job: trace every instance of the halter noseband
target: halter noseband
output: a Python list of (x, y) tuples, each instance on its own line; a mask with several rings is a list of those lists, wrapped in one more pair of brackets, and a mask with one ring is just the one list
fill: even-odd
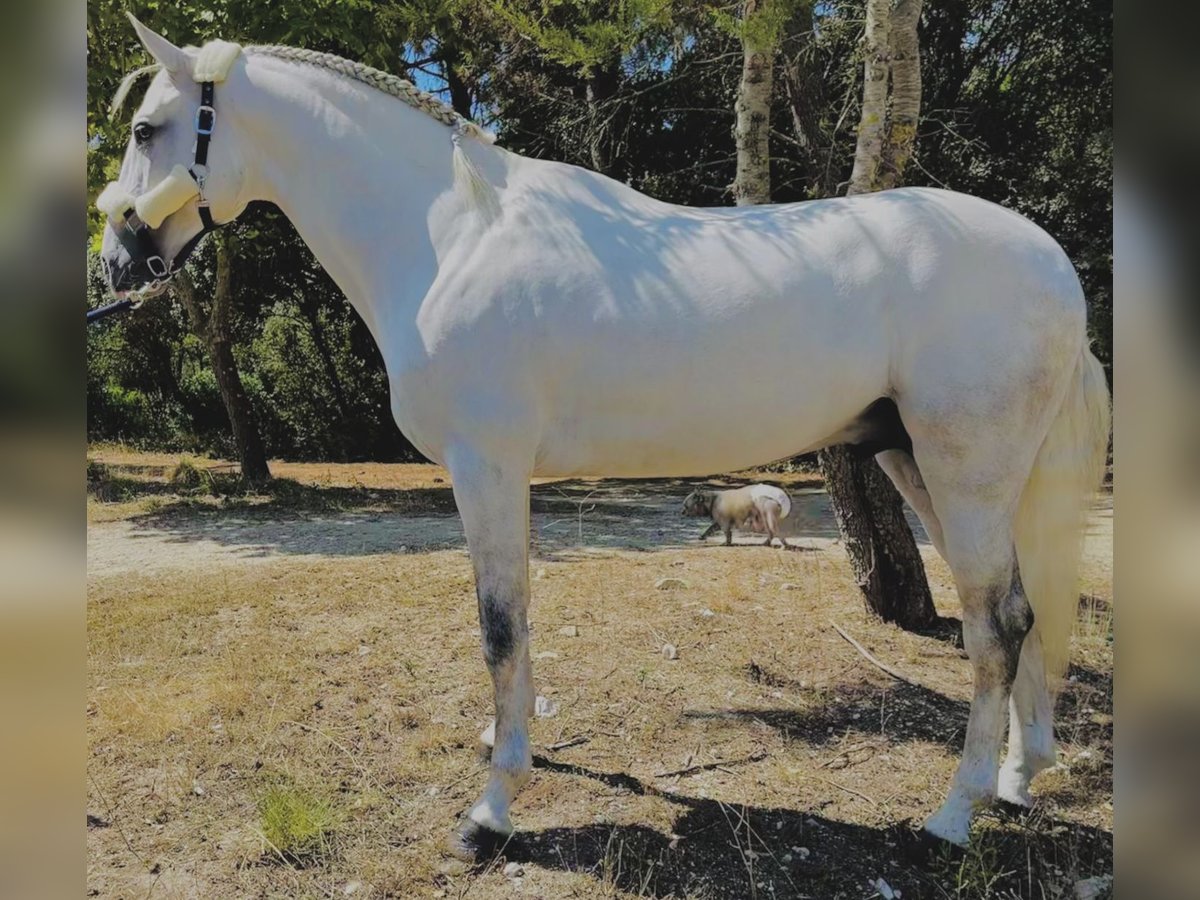
[[(241, 50), (239, 45), (222, 41), (213, 41), (201, 48), (192, 76), (201, 86), (201, 101), (195, 117), (194, 163), (188, 169), (178, 164), (155, 188), (135, 197), (115, 182), (110, 183), (97, 199), (96, 205), (107, 217), (117, 238), (129, 255), (134, 276), (146, 276), (144, 285), (132, 292), (134, 296), (87, 312), (87, 321), (91, 323), (111, 314), (140, 306), (142, 301), (171, 281), (201, 239), (219, 226), (213, 219), (206, 193), (209, 148), (216, 123), (215, 83), (224, 79)], [(160, 253), (154, 232), (168, 216), (180, 209), (194, 197), (196, 201), (203, 228), (169, 261)]]

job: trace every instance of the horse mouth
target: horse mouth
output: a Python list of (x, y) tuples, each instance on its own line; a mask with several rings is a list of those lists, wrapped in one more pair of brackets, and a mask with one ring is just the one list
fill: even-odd
[(158, 296), (166, 291), (169, 285), (170, 278), (154, 282), (136, 290), (128, 292), (138, 299), (143, 300), (152, 298)]
[(151, 282), (137, 288), (115, 289), (110, 289), (111, 296), (118, 300), (130, 299), (139, 302), (159, 296), (166, 291), (169, 286), (170, 279)]

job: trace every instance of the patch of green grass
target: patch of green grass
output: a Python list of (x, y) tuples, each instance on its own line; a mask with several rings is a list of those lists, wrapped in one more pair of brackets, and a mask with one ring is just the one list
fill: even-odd
[(104, 463), (98, 460), (87, 458), (87, 482), (89, 486), (95, 483), (101, 482), (110, 477), (110, 471), (108, 466)]
[(86, 487), (88, 496), (102, 502), (121, 502), (137, 495), (139, 485), (130, 479), (117, 474), (105, 463), (92, 459), (87, 459)]
[(961, 852), (947, 848), (934, 857), (931, 868), (940, 881), (953, 889), (956, 898), (989, 898), (1002, 896), (999, 891), (1000, 885), (1014, 873), (1002, 867), (998, 848), (990, 836), (976, 834)]
[(270, 851), (285, 861), (302, 865), (312, 864), (328, 857), (332, 851), (331, 839), (338, 823), (336, 811), (328, 801), (314, 793), (285, 780), (280, 780), (269, 785), (259, 798), (258, 805), (260, 832)]
[(169, 478), (170, 484), (178, 488), (186, 490), (194, 490), (202, 488), (207, 480), (207, 474), (204, 468), (200, 467), (188, 457), (183, 457), (175, 467)]

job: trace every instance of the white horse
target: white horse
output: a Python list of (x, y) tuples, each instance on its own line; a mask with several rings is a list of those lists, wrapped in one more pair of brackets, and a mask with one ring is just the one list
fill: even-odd
[[(1047, 234), (1015, 213), (970, 196), (924, 189), (756, 208), (694, 209), (658, 202), (603, 176), (565, 164), (528, 159), (490, 145), (488, 136), (403, 80), (333, 56), (277, 47), (180, 48), (135, 22), (141, 40), (161, 66), (137, 112), (122, 172), (101, 203), (112, 220), (102, 254), (117, 294), (163, 281), (144, 264), (154, 251), (177, 266), (208, 220), (228, 223), (256, 199), (279, 205), (367, 323), (387, 365), (395, 420), (421, 451), (449, 469), (475, 572), (484, 657), (494, 683), (496, 720), (489, 781), (450, 839), (453, 852), (474, 859), (511, 835), (510, 805), (532, 772), (527, 722), (535, 699), (527, 628), (529, 483), (531, 476), (695, 476), (747, 467), (839, 442), (869, 446), (922, 520), (955, 577), (975, 682), (962, 759), (945, 803), (923, 826), (930, 834), (960, 844), (967, 841), (972, 811), (997, 797), (1028, 805), (1030, 778), (1053, 761), (1052, 691), (1065, 663), (1075, 609), (1082, 508), (1100, 480), (1109, 426), (1109, 400), (1102, 371), (1086, 345), (1084, 296), (1067, 256)], [(209, 156), (189, 180), (198, 121)], [(717, 381), (705, 378), (714, 355), (735, 361)], [(1007, 758), (999, 765), (1006, 711), (1010, 722)]]

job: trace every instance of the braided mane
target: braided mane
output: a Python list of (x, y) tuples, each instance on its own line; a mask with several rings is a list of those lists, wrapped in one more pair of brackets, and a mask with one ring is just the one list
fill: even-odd
[[(466, 153), (461, 141), (465, 136), (486, 144), (494, 143), (496, 136), (456, 112), (452, 107), (402, 77), (328, 53), (281, 45), (253, 45), (242, 48), (244, 53), (275, 58), (320, 68), (345, 76), (394, 97), (451, 129), (453, 148), (452, 160), (455, 183), (488, 220), (495, 218), (499, 210), (496, 190)], [(135, 83), (145, 75), (159, 71), (162, 65), (154, 64), (135, 70), (122, 80), (110, 108), (110, 118), (115, 118)]]
[(493, 143), (494, 135), (459, 114), (450, 106), (402, 77), (328, 53), (307, 49), (282, 45), (253, 45), (243, 48), (246, 53), (262, 55), (322, 68), (348, 77), (396, 98), (455, 130), (456, 134), (467, 135), (485, 143)]

